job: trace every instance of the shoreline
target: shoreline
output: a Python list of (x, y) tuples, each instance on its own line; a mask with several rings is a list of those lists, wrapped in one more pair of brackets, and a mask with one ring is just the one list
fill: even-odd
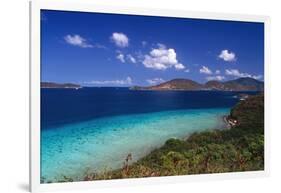
[[(179, 140), (184, 140), (184, 141), (188, 140), (189, 137), (196, 133), (201, 133), (207, 131), (221, 130), (228, 129), (228, 123), (226, 120), (227, 115), (218, 115), (216, 119), (217, 119), (217, 125), (203, 130), (197, 131), (192, 132), (188, 134), (184, 134), (180, 137), (172, 137), (168, 138), (161, 144), (160, 144), (157, 146), (149, 148), (143, 156), (139, 157), (136, 159), (133, 158), (135, 157), (134, 154), (132, 152), (128, 152), (127, 155), (131, 154), (132, 158), (128, 164), (128, 166), (132, 166), (131, 165), (138, 162), (148, 156), (154, 151), (163, 147), (164, 147), (167, 142), (172, 139)], [(113, 172), (119, 170), (121, 170), (123, 167), (121, 163), (120, 166), (121, 167), (116, 168), (104, 167), (109, 169), (108, 170), (104, 170), (98, 171), (94, 169), (93, 168), (92, 173), (95, 173), (96, 175), (100, 175), (106, 172)], [(83, 181), (83, 176), (80, 180), (80, 175), (75, 176), (72, 176), (73, 178), (79, 181)], [(124, 163), (124, 160), (126, 160), (126, 156), (120, 161)], [(59, 182), (61, 180), (56, 180), (56, 182)], [(85, 176), (87, 174), (86, 172)]]
[[(228, 122), (227, 117), (230, 115), (222, 115), (224, 116), (219, 116), (218, 119), (220, 119), (224, 124), (220, 126), (214, 128), (208, 129), (202, 131), (196, 132), (191, 133), (180, 138), (172, 137), (168, 139), (161, 145), (157, 147), (151, 148), (145, 155), (141, 157), (136, 160), (132, 161), (134, 159), (131, 159), (131, 162), (128, 162), (126, 167), (132, 166), (134, 164), (140, 161), (148, 156), (153, 152), (158, 149), (160, 149), (164, 147), (166, 143), (170, 140), (178, 140), (187, 141), (193, 134), (197, 133), (199, 134), (208, 131), (224, 130), (228, 130), (231, 129), (231, 124)], [(103, 174), (107, 172), (113, 172), (124, 169), (124, 164), (123, 167), (118, 168), (100, 172), (95, 173), (95, 175), (99, 175)], [(125, 161), (129, 160), (128, 159), (128, 157), (132, 158), (134, 156), (130, 153), (128, 153), (127, 158), (124, 158)], [(80, 181), (84, 181), (86, 180), (82, 180)], [(87, 175), (86, 176), (87, 178)]]
[[(217, 124), (219, 125), (213, 128), (206, 129), (205, 131), (213, 131), (218, 130), (231, 129), (231, 126), (227, 120), (228, 115), (221, 115), (223, 116), (219, 116), (218, 118), (221, 122), (221, 124)], [(194, 132), (192, 133), (191, 133), (187, 135), (186, 135), (182, 138), (175, 138), (173, 139), (188, 140), (189, 137), (195, 133), (196, 133), (198, 132)], [(204, 132), (204, 130), (199, 132), (198, 133)], [(169, 138), (172, 139), (174, 138)], [(167, 141), (169, 140), (168, 138)]]

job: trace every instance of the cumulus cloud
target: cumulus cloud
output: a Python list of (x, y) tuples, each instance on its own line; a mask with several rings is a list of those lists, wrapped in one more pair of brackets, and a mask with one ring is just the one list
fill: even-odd
[(131, 85), (133, 82), (132, 78), (128, 76), (126, 79), (120, 80), (95, 80), (87, 82), (84, 83), (86, 84), (101, 85)]
[(224, 61), (231, 62), (236, 60), (236, 56), (235, 53), (227, 50), (222, 50), (219, 56), (219, 58), (223, 59)]
[(167, 49), (165, 45), (161, 44), (158, 44), (158, 48), (152, 49), (149, 54), (145, 55), (144, 58), (143, 62), (142, 62), (146, 68), (149, 68), (159, 70), (166, 70), (166, 69), (174, 67), (177, 70), (181, 70), (185, 69), (185, 66), (183, 64), (179, 63), (177, 59), (177, 55), (174, 49), (171, 48)]
[(152, 79), (148, 79), (146, 80), (148, 83), (152, 85), (161, 83), (165, 81), (164, 79), (160, 78), (154, 78)]
[(203, 67), (199, 69), (199, 72), (203, 74), (210, 74), (208, 75), (212, 74), (212, 71), (207, 67), (205, 66), (201, 66)]
[(66, 42), (67, 43), (71, 45), (80, 47), (85, 48), (92, 48), (93, 46), (93, 45), (87, 42), (87, 40), (79, 35), (75, 34), (76, 35), (66, 35), (64, 38), (64, 39)]
[(119, 54), (115, 57), (123, 63), (125, 63), (125, 58), (124, 54), (120, 53), (117, 53)]
[(212, 80), (214, 80), (221, 81), (225, 79), (225, 77), (220, 75), (216, 75), (218, 76), (209, 76), (205, 78), (209, 81)]
[(215, 73), (216, 74), (220, 74), (220, 70), (216, 70)]
[(256, 79), (260, 79), (264, 76), (260, 75), (252, 75), (248, 73), (241, 72), (237, 69), (226, 69), (225, 72), (226, 75), (237, 77), (248, 77)]
[(136, 59), (130, 54), (129, 55), (128, 53), (127, 58), (131, 63), (136, 63)]
[(130, 46), (129, 45), (129, 38), (123, 33), (114, 32), (110, 38), (115, 44), (117, 46), (122, 48)]
[(187, 69), (183, 72), (189, 73), (190, 71), (191, 70)]

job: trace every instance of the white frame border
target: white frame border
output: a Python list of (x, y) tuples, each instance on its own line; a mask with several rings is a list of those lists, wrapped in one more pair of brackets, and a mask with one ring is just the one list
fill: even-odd
[[(266, 16), (231, 14), (219, 13), (197, 12), (178, 10), (171, 10), (155, 9), (136, 7), (112, 6), (108, 6), (93, 4), (68, 2), (38, 1), (33, 0), (30, 4), (30, 137), (30, 142), (29, 146), (30, 152), (30, 192), (38, 192), (56, 190), (66, 190), (92, 188), (121, 187), (129, 186), (174, 183), (178, 183), (196, 181), (235, 179), (259, 177), (269, 176), (269, 167), (270, 163), (269, 156), (269, 145), (270, 141), (269, 136), (269, 110), (270, 86), (269, 71), (270, 59), (269, 55), (270, 51), (269, 32), (270, 18)], [(149, 178), (127, 179), (108, 180), (85, 182), (55, 183), (49, 184), (40, 184), (40, 98), (40, 21), (40, 9), (68, 11), (107, 13), (134, 15), (161, 16), (170, 17), (217, 20), (255, 22), (260, 22), (264, 23), (264, 63), (265, 97), (265, 171), (241, 172), (193, 175)]]

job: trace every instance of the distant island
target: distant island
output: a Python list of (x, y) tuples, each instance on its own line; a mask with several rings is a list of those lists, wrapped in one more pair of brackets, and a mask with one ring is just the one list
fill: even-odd
[(82, 88), (82, 86), (77, 84), (69, 83), (63, 83), (47, 82), (41, 82), (41, 88), (64, 88), (77, 89)]
[(222, 82), (213, 80), (211, 81), (206, 82), (205, 84), (201, 84), (192, 80), (188, 79), (173, 79), (171, 80), (157, 85), (151, 86), (146, 87), (136, 86), (129, 88), (132, 90), (190, 90), (194, 91), (203, 90), (207, 90), (228, 91), (263, 91), (264, 89), (264, 82), (252, 78), (246, 77), (242, 78), (240, 78), (233, 80)]

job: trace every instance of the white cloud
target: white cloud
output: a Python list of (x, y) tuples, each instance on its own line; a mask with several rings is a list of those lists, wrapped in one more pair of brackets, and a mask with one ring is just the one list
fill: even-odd
[(158, 48), (152, 49), (149, 54), (145, 55), (144, 58), (143, 63), (146, 68), (150, 68), (158, 70), (166, 70), (166, 69), (174, 67), (176, 70), (180, 70), (185, 69), (185, 66), (182, 64), (178, 62), (175, 50), (171, 48), (167, 49), (165, 45), (161, 44), (158, 44)]
[(259, 80), (257, 79), (262, 79), (263, 76), (261, 75), (253, 75), (252, 78), (256, 79)]
[(176, 63), (178, 64), (174, 64), (176, 65), (174, 66), (176, 70), (180, 70), (185, 69), (185, 66), (182, 64), (180, 63)]
[(115, 57), (123, 63), (125, 63), (125, 58), (124, 54), (120, 53)]
[(130, 54), (129, 55), (128, 53), (127, 58), (131, 63), (136, 63), (136, 59)]
[(237, 69), (226, 69), (225, 72), (226, 75), (237, 77), (248, 77), (256, 79), (260, 79), (264, 76), (260, 75), (252, 75), (248, 73), (245, 73), (241, 72)]
[(220, 70), (216, 70), (215, 73), (216, 74), (220, 74)]
[(166, 80), (164, 80), (161, 78), (155, 78), (151, 79), (147, 79), (146, 81), (150, 84), (152, 85), (161, 83), (165, 81)]
[(187, 69), (183, 72), (189, 73), (190, 71), (191, 70)]
[(209, 81), (212, 80), (214, 80), (221, 81), (225, 79), (225, 77), (220, 75), (216, 75), (218, 76), (209, 76), (205, 78)]
[(227, 75), (238, 77), (244, 77), (245, 76), (246, 77), (250, 75), (247, 73), (240, 73), (239, 70), (235, 69), (226, 69), (225, 72), (226, 76)]
[(126, 79), (120, 80), (101, 80), (103, 81), (98, 80), (94, 80), (89, 82), (85, 82), (85, 84), (103, 85), (131, 85), (133, 82), (132, 78), (128, 76)]
[(206, 74), (210, 74), (208, 75), (212, 74), (212, 72), (208, 67), (204, 66), (202, 66), (202, 68), (198, 71), (201, 73)]
[(235, 61), (236, 60), (236, 56), (235, 53), (227, 50), (222, 50), (219, 56), (219, 58), (223, 59), (223, 60), (228, 62)]
[(129, 45), (129, 39), (124, 33), (120, 33), (114, 32), (111, 37), (111, 39), (115, 44), (117, 46), (122, 48), (130, 46)]
[(119, 60), (121, 60), (119, 61), (123, 63), (128, 62), (135, 63), (138, 61), (130, 54), (124, 55), (122, 52), (118, 51), (117, 50), (117, 54), (116, 58)]
[(64, 39), (67, 43), (71, 45), (80, 47), (85, 48), (91, 48), (94, 46), (92, 45), (91, 44), (87, 42), (87, 40), (79, 35), (75, 34), (76, 35), (66, 35), (64, 38)]

